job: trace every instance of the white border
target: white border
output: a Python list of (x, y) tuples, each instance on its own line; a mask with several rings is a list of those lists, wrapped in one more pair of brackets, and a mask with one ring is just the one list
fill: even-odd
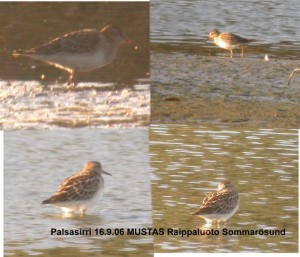
[(300, 128), (298, 131), (298, 253), (300, 252), (299, 241), (300, 221), (299, 212), (300, 202), (299, 197), (300, 193), (299, 195), (300, 184), (299, 180), (300, 170)]
[(0, 256), (3, 256), (4, 250), (4, 211), (4, 178), (4, 138), (3, 134), (4, 135), (3, 131), (0, 130), (0, 189), (1, 187), (0, 194), (1, 203), (0, 206)]
[[(86, 2), (88, 3), (89, 2), (150, 2), (150, 0), (90, 0)], [(56, 0), (52, 1), (54, 0), (39, 0), (38, 2), (84, 2), (86, 1), (78, 0), (66, 0), (62, 1)], [(29, 1), (23, 0), (13, 0), (9, 1), (9, 0), (6, 1), (0, 0), (0, 2), (37, 2), (36, 0), (27, 0)]]
[(156, 253), (155, 252), (154, 257), (202, 257), (206, 256), (211, 257), (221, 257), (225, 256), (228, 257), (232, 256), (237, 257), (235, 256), (244, 257), (249, 257), (255, 255), (259, 257), (260, 256), (267, 257), (271, 257), (275, 255), (277, 257), (286, 257), (287, 255), (290, 257), (290, 256), (294, 256), (295, 257), (300, 255), (297, 253), (251, 253)]

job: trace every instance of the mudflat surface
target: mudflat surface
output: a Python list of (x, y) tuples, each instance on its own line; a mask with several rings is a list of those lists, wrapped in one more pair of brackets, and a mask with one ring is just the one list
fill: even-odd
[(264, 55), (256, 56), (246, 55), (242, 60), (236, 51), (233, 59), (222, 56), (202, 56), (197, 54), (173, 52), (166, 53), (151, 51), (151, 123), (192, 123), (222, 125), (228, 125), (238, 127), (285, 127), (300, 128), (300, 75), (295, 75), (288, 87), (287, 82), (288, 76), (293, 69), (300, 66), (300, 60), (278, 59), (269, 55), (269, 61), (264, 61)]

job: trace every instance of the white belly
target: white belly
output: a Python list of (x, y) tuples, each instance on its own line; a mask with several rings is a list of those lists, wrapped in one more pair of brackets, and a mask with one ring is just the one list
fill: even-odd
[(96, 205), (100, 198), (102, 190), (99, 190), (95, 195), (93, 198), (86, 200), (70, 201), (60, 202), (53, 204), (61, 208), (64, 212), (68, 213), (69, 212), (86, 210)]
[(237, 204), (236, 207), (229, 212), (227, 213), (216, 213), (201, 215), (200, 216), (204, 218), (208, 223), (212, 222), (214, 220), (221, 221), (225, 221), (229, 219), (229, 218), (235, 214), (239, 207), (239, 204)]
[(28, 55), (29, 57), (43, 61), (62, 69), (68, 70), (69, 71), (77, 69), (77, 71), (89, 71), (97, 69), (107, 65), (113, 61), (116, 55), (117, 50), (109, 53), (99, 50), (92, 53), (82, 53), (78, 54), (74, 53), (68, 53), (48, 54), (50, 55), (42, 54), (36, 54)]
[(219, 39), (220, 38), (215, 38), (214, 40), (215, 44), (222, 48), (227, 49), (225, 50), (230, 50), (235, 49), (240, 47), (239, 44), (234, 45), (228, 44), (228, 43), (224, 41)]

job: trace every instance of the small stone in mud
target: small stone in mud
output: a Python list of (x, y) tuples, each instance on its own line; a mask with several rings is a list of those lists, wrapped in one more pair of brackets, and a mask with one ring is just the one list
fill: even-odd
[(164, 100), (167, 101), (179, 101), (181, 100), (177, 97), (165, 97)]

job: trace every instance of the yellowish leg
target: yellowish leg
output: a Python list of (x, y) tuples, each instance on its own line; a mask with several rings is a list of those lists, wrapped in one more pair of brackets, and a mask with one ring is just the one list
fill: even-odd
[(233, 51), (230, 49), (231, 54), (230, 58), (234, 57), (233, 56)]
[(81, 216), (85, 216), (85, 213), (86, 209), (81, 209)]
[(66, 84), (68, 86), (73, 84), (74, 88), (77, 84), (77, 75), (76, 77), (77, 73), (77, 68), (74, 68), (76, 69), (72, 71), (70, 75)]
[(66, 84), (66, 86), (68, 86), (72, 84), (73, 78), (73, 73), (71, 73)]
[(243, 47), (241, 47), (241, 58), (243, 58), (244, 52)]
[(300, 72), (300, 68), (295, 68), (290, 75), (289, 75), (287, 84), (289, 85), (290, 84), (290, 80), (291, 80), (294, 74), (295, 73)]

